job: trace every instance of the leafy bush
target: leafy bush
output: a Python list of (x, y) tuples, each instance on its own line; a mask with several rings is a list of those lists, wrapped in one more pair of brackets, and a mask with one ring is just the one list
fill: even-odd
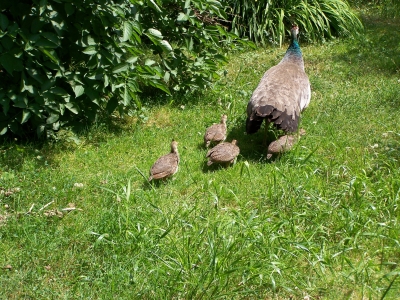
[(29, 135), (36, 131), (37, 135), (50, 134), (61, 127), (84, 121), (94, 121), (100, 113), (111, 113), (117, 108), (121, 114), (130, 107), (140, 107), (139, 94), (146, 86), (167, 92), (205, 87), (216, 77), (218, 64), (226, 61), (220, 53), (221, 46), (230, 46), (235, 36), (226, 32), (217, 20), (226, 18), (221, 3), (215, 0), (198, 0), (190, 1), (168, 0), (163, 2), (155, 0), (108, 0), (86, 1), (56, 0), (2, 0), (0, 6), (0, 104), (2, 108), (0, 115), (0, 134), (12, 133)]
[(277, 43), (281, 44), (285, 35), (285, 30), (293, 23), (298, 24), (302, 32), (308, 40), (320, 40), (326, 37), (330, 38), (334, 35), (348, 36), (360, 32), (363, 28), (362, 24), (355, 14), (351, 11), (349, 6), (345, 0), (236, 0), (227, 0), (231, 8), (228, 14), (232, 20), (232, 28), (235, 33), (242, 37), (247, 37), (258, 43), (264, 44), (268, 42)]

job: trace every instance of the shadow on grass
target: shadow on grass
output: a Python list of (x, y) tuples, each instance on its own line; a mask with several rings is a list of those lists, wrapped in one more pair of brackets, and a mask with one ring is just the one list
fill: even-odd
[(7, 168), (11, 169), (15, 171), (20, 171), (25, 161), (33, 162), (38, 168), (49, 165), (56, 166), (54, 159), (59, 153), (73, 151), (82, 144), (80, 138), (85, 140), (84, 144), (90, 144), (95, 146), (108, 140), (112, 136), (118, 136), (128, 130), (136, 130), (137, 123), (129, 119), (117, 118), (110, 116), (105, 116), (97, 122), (90, 125), (81, 123), (66, 130), (62, 129), (55, 135), (47, 139), (39, 139), (35, 136), (16, 137), (4, 136), (0, 142), (0, 165), (2, 169)]
[(233, 164), (224, 164), (214, 163), (209, 166), (207, 164), (208, 160), (207, 157), (205, 161), (201, 163), (201, 168), (203, 173), (210, 173), (217, 172), (221, 170), (226, 169), (233, 166)]
[(262, 161), (271, 162), (268, 160), (266, 160), (267, 148), (269, 144), (277, 138), (281, 133), (277, 130), (271, 126), (268, 129), (265, 133), (265, 121), (259, 131), (253, 134), (247, 134), (245, 131), (245, 122), (243, 119), (243, 122), (239, 123), (231, 128), (228, 134), (226, 141), (230, 142), (234, 139), (237, 139), (237, 144), (240, 149), (240, 154), (241, 160), (244, 160), (258, 162)]
[(48, 151), (48, 144), (44, 142), (36, 141), (35, 142), (21, 141), (17, 139), (10, 140), (4, 139), (0, 145), (0, 161), (1, 171), (13, 170), (14, 171), (20, 171), (26, 159), (27, 160), (33, 162), (37, 168), (45, 166), (52, 164), (52, 158), (47, 156), (43, 153), (42, 149), (46, 149), (46, 154)]

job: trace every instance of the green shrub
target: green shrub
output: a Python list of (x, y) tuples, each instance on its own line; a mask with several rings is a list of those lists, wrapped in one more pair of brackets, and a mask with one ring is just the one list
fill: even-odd
[(226, 32), (216, 20), (226, 17), (221, 4), (217, 0), (171, 1), (108, 0), (86, 1), (56, 0), (11, 1), (3, 0), (0, 5), (0, 103), (2, 110), (0, 114), (0, 135), (10, 133), (28, 136), (35, 132), (40, 136), (47, 136), (61, 127), (94, 120), (102, 113), (111, 113), (117, 109), (121, 113), (132, 107), (141, 107), (139, 93), (145, 88), (150, 87), (167, 93), (205, 87), (217, 76), (217, 66), (226, 60), (220, 53), (221, 47), (230, 45), (235, 36)]
[(332, 37), (334, 35), (346, 36), (358, 33), (363, 29), (362, 23), (352, 11), (345, 0), (238, 0), (227, 0), (230, 6), (230, 10), (227, 14), (231, 17), (232, 23), (232, 30), (242, 37), (247, 37), (256, 42), (262, 44), (269, 43), (282, 43), (286, 31), (292, 23), (298, 24), (306, 39), (314, 41)]

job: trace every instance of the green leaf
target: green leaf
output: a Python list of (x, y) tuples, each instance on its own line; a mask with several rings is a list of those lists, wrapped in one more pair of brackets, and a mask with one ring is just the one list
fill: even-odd
[(218, 1), (214, 0), (207, 0), (207, 3), (210, 4), (214, 5), (220, 8), (223, 8), (222, 4)]
[(10, 121), (12, 122), (8, 124), (10, 125), (8, 125), (10, 130), (14, 133), (16, 133), (14, 134), (18, 133), (20, 127), (18, 122), (16, 120), (12, 120), (14, 121)]
[(25, 93), (20, 93), (22, 94), (18, 94), (16, 98), (11, 100), (13, 100), (13, 105), (14, 107), (23, 108), (27, 108), (28, 104), (28, 100), (25, 96)]
[(46, 22), (39, 17), (37, 17), (32, 21), (31, 25), (31, 29), (30, 27), (31, 32), (35, 34), (39, 32), (46, 23)]
[(73, 88), (75, 95), (76, 99), (77, 98), (83, 94), (84, 92), (84, 87), (81, 85), (75, 85)]
[(23, 109), (22, 116), (21, 124), (22, 124), (28, 121), (31, 115), (31, 112), (28, 110), (27, 109)]
[(64, 88), (58, 87), (57, 86), (50, 89), (51, 94), (52, 93), (60, 96), (66, 96), (70, 95), (63, 89)]
[(139, 34), (142, 34), (142, 28), (140, 24), (137, 20), (132, 20), (131, 23), (132, 28)]
[(52, 129), (56, 131), (57, 130), (59, 130), (60, 126), (60, 121), (56, 121), (58, 122), (54, 122), (52, 125)]
[(98, 99), (100, 98), (98, 91), (97, 91), (92, 87), (88, 85), (85, 88), (85, 94), (93, 101), (91, 102), (97, 103)]
[(7, 115), (9, 109), (10, 99), (6, 98), (2, 92), (0, 95), (0, 105), (2, 106), (4, 115)]
[(54, 49), (54, 48), (58, 48), (58, 45), (54, 43), (53, 42), (43, 38), (42, 38), (38, 40), (34, 43), (35, 46), (40, 47)]
[(0, 131), (0, 135), (4, 135), (8, 130), (8, 127), (6, 126)]
[(106, 108), (107, 112), (110, 114), (115, 110), (118, 105), (118, 101), (115, 96), (114, 98), (110, 99), (107, 103)]
[(138, 86), (138, 84), (136, 80), (136, 78), (131, 79), (131, 77), (128, 81), (128, 85), (130, 89), (131, 92), (133, 93), (140, 92), (140, 90)]
[(192, 51), (193, 49), (193, 39), (192, 37), (189, 39), (185, 39), (185, 42), (187, 50)]
[(170, 74), (171, 76), (170, 72), (165, 72), (164, 79), (164, 81), (168, 83), (170, 78)]
[(170, 52), (174, 51), (173, 50), (173, 49), (169, 43), (168, 41), (164, 40), (163, 40), (159, 42), (159, 44), (164, 51), (169, 53)]
[(170, 95), (171, 95), (171, 93), (166, 85), (154, 80), (152, 80), (148, 83), (153, 86), (165, 92)]
[(63, 116), (65, 112), (65, 105), (61, 103), (59, 105), (59, 109), (61, 116)]
[(51, 113), (49, 117), (46, 119), (46, 123), (49, 124), (51, 124), (58, 121), (59, 119), (59, 114), (57, 114)]
[(50, 88), (54, 86), (56, 81), (55, 82), (55, 78), (52, 77), (48, 79), (43, 83), (42, 83), (41, 87), (41, 91), (43, 92), (50, 89)]
[(75, 12), (75, 7), (70, 3), (66, 3), (64, 6), (65, 11), (69, 17), (71, 15)]
[(146, 66), (150, 66), (156, 63), (155, 61), (150, 59), (146, 59), (145, 64)]
[(0, 27), (4, 32), (7, 28), (9, 23), (9, 21), (6, 15), (5, 15), (1, 13), (0, 14)]
[(134, 31), (132, 31), (132, 34), (135, 39), (137, 43), (141, 44), (141, 39), (139, 35)]
[(122, 41), (124, 41), (124, 42), (129, 40), (132, 34), (132, 30), (133, 31), (131, 23), (127, 21), (126, 20), (123, 24), (123, 34)]
[(29, 105), (29, 109), (31, 112), (32, 113), (36, 115), (37, 117), (42, 118), (41, 110), (42, 108), (38, 103), (34, 103)]
[(146, 34), (150, 37), (155, 37), (153, 38), (160, 39), (160, 41), (163, 37), (160, 31), (156, 29), (151, 28), (149, 29), (148, 29)]
[(59, 36), (62, 36), (63, 34), (65, 24), (63, 18), (62, 20), (61, 16), (57, 19), (59, 20), (52, 19), (51, 22), (52, 26)]
[(2, 46), (7, 50), (11, 50), (14, 45), (15, 45), (13, 39), (8, 35), (6, 35), (2, 37), (0, 41)]
[(58, 59), (55, 55), (51, 53), (47, 50), (41, 47), (39, 47), (39, 50), (42, 52), (52, 60), (55, 64), (59, 65), (60, 63)]
[(1, 55), (0, 58), (0, 63), (9, 74), (12, 75), (13, 71), (18, 71), (18, 72), (23, 70), (23, 66), (22, 59), (17, 58), (14, 56), (8, 53)]
[(40, 11), (39, 9), (39, 13), (41, 16), (46, 9), (47, 4), (47, 0), (40, 0), (39, 7)]
[(156, 10), (157, 12), (161, 13), (162, 11), (155, 1), (153, 0), (148, 0), (148, 5), (152, 8)]
[(79, 112), (79, 107), (72, 102), (69, 102), (65, 104), (65, 107), (69, 109), (69, 110), (75, 114), (78, 114)]
[(180, 12), (177, 18), (178, 23), (179, 22), (183, 22), (188, 20), (189, 18), (187, 15), (182, 12)]
[(82, 52), (89, 55), (92, 55), (97, 53), (96, 47), (94, 46), (90, 46), (86, 48), (82, 51)]
[(38, 83), (43, 84), (44, 80), (45, 82), (45, 78), (43, 74), (36, 69), (32, 68), (26, 68), (26, 70), (30, 77), (34, 78)]
[(126, 61), (126, 62), (131, 63), (135, 63), (138, 59), (138, 57), (136, 56), (133, 56), (129, 57)]
[(95, 40), (92, 36), (88, 35), (84, 35), (78, 42), (78, 45), (86, 47), (91, 46), (92, 46), (96, 45), (96, 41)]
[(186, 0), (185, 3), (184, 8), (186, 9), (190, 8), (191, 4), (190, 5), (191, 1), (192, 0)]
[(124, 90), (122, 97), (123, 99), (123, 103), (126, 107), (127, 106), (131, 103), (130, 102), (131, 99), (128, 91), (128, 87), (126, 84)]
[(42, 135), (45, 131), (45, 125), (39, 125), (37, 128), (37, 133), (38, 137), (41, 137)]
[(45, 38), (53, 43), (57, 46), (60, 46), (60, 41), (59, 37), (55, 34), (50, 32), (42, 32), (41, 35)]
[(129, 69), (129, 64), (125, 62), (126, 63), (121, 63), (115, 66), (112, 70), (112, 72), (116, 74), (117, 73), (119, 73), (125, 71)]

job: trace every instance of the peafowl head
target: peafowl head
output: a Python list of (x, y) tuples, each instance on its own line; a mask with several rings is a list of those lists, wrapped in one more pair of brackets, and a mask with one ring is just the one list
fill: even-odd
[(227, 120), (227, 115), (225, 114), (224, 113), (221, 117), (221, 122), (219, 123), (223, 124), (226, 124)]
[(178, 142), (173, 139), (171, 143), (171, 151), (172, 153), (176, 153), (178, 150)]
[(284, 57), (281, 62), (281, 63), (288, 62), (295, 63), (299, 65), (303, 70), (304, 68), (304, 64), (302, 56), (302, 54), (298, 40), (299, 28), (297, 25), (292, 25), (291, 32), (291, 42), (288, 48)]
[(301, 58), (302, 54), (300, 48), (300, 46), (298, 40), (299, 28), (297, 25), (293, 25), (291, 29), (291, 42), (288, 49), (286, 54), (290, 57), (294, 57)]
[(296, 41), (299, 33), (299, 27), (297, 25), (293, 24), (291, 29), (291, 33), (292, 39), (296, 39)]

